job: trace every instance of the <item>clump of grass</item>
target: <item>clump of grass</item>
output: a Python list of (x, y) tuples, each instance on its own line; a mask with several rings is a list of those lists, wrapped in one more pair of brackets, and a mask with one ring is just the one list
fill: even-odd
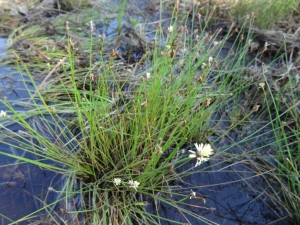
[[(234, 56), (230, 55), (223, 59), (218, 59), (219, 51), (227, 39), (214, 43), (218, 31), (214, 34), (205, 34), (203, 30), (191, 31), (184, 27), (177, 28), (176, 18), (169, 27), (157, 31), (157, 40), (143, 60), (149, 60), (151, 65), (146, 64), (144, 70), (138, 67), (145, 65), (140, 61), (133, 72), (117, 60), (115, 49), (108, 58), (102, 51), (105, 44), (101, 42), (99, 62), (95, 63), (95, 55), (99, 53), (99, 41), (95, 43), (93, 35), (93, 23), (91, 23), (87, 66), (83, 71), (76, 63), (76, 45), (70, 31), (72, 27), (67, 26), (66, 43), (67, 56), (63, 55), (56, 65), (41, 65), (57, 72), (57, 77), (39, 86), (35, 85), (36, 94), (30, 94), (30, 98), (22, 103), (28, 108), (28, 112), (17, 112), (3, 95), (1, 100), (9, 109), (11, 113), (2, 117), (3, 136), (8, 144), (12, 146), (11, 139), (21, 144), (23, 149), (40, 157), (39, 162), (9, 154), (5, 154), (65, 175), (65, 182), (59, 190), (48, 189), (58, 193), (57, 201), (43, 207), (48, 211), (52, 221), (65, 219), (52, 216), (55, 204), (69, 216), (66, 223), (107, 224), (114, 222), (123, 224), (135, 221), (147, 224), (158, 223), (171, 220), (161, 217), (158, 211), (160, 202), (176, 208), (181, 212), (204, 222), (208, 221), (183, 208), (190, 205), (187, 199), (196, 198), (197, 193), (182, 191), (176, 186), (172, 186), (172, 181), (179, 180), (188, 174), (193, 173), (194, 164), (186, 171), (179, 173), (177, 169), (193, 158), (202, 159), (196, 154), (182, 154), (181, 149), (197, 142), (208, 143), (207, 138), (213, 130), (208, 124), (212, 114), (219, 107), (226, 104), (232, 94), (234, 99), (249, 85), (241, 79), (244, 71), (243, 67), (249, 36), (245, 43), (240, 37), (235, 41), (236, 50)], [(21, 124), (25, 131), (17, 134), (7, 126), (13, 123)], [(287, 168), (296, 174), (298, 164), (294, 161), (282, 167), (282, 172)], [(255, 111), (251, 111), (248, 115), (234, 122), (230, 129), (242, 124)], [(149, 203), (154, 205), (157, 211), (153, 214), (145, 210)], [(35, 84), (30, 72), (22, 60), (18, 59), (22, 66)], [(38, 115), (35, 125), (26, 119)], [(291, 199), (296, 200), (294, 192), (289, 192)], [(165, 40), (163, 33), (169, 34)], [(236, 114), (241, 113), (237, 106)], [(164, 46), (157, 45), (164, 42)], [(21, 146), (12, 145), (17, 148)]]
[(254, 24), (256, 27), (268, 29), (273, 28), (277, 25), (278, 22), (285, 20), (289, 21), (292, 19), (292, 15), (298, 12), (299, 1), (289, 0), (288, 1), (282, 0), (275, 1), (267, 0), (246, 0), (248, 1), (240, 0), (216, 0), (212, 1), (200, 0), (198, 4), (199, 4), (199, 11), (202, 15), (206, 15), (209, 11), (213, 10), (213, 16), (220, 19), (221, 18), (226, 19), (231, 21), (235, 21), (241, 24), (247, 20), (249, 16), (255, 16)]
[(237, 1), (230, 10), (233, 17), (236, 21), (243, 21), (249, 13), (253, 14), (255, 18), (254, 24), (258, 27), (263, 28), (272, 28), (277, 25), (278, 22), (284, 20), (291, 20), (292, 16), (297, 10), (299, 3), (299, 1), (290, 0), (286, 1), (283, 0), (279, 1), (261, 0), (259, 1)]
[[(159, 216), (158, 212), (151, 214), (145, 210), (146, 202), (156, 202), (155, 207), (159, 207), (157, 202), (163, 202), (202, 221), (206, 220), (183, 209), (182, 204), (186, 204), (187, 199), (195, 197), (196, 193), (173, 192), (172, 181), (184, 177), (185, 173), (193, 169), (194, 165), (187, 171), (177, 174), (176, 169), (190, 160), (189, 155), (181, 155), (179, 150), (186, 146), (198, 142), (208, 143), (206, 138), (209, 134), (207, 128), (209, 119), (217, 106), (231, 95), (230, 90), (238, 76), (232, 77), (231, 73), (213, 72), (216, 68), (239, 68), (246, 53), (246, 46), (240, 49), (236, 59), (227, 58), (219, 61), (211, 56), (218, 57), (219, 47), (223, 45), (225, 40), (212, 44), (217, 34), (207, 34), (197, 31), (191, 32), (185, 27), (176, 28), (176, 19), (166, 31), (165, 48), (154, 44), (151, 56), (151, 66), (137, 75), (119, 66), (113, 53), (110, 58), (101, 57), (97, 70), (93, 65), (93, 26), (91, 22), (90, 51), (89, 68), (83, 73), (78, 73), (75, 62), (76, 47), (70, 36), (70, 28), (67, 24), (68, 56), (56, 67), (63, 71), (56, 80), (51, 80), (41, 87), (36, 87), (36, 93), (24, 104), (31, 109), (25, 113), (16, 112), (11, 104), (4, 99), (0, 100), (11, 110), (13, 115), (6, 117), (4, 125), (17, 123), (24, 127), (26, 133), (19, 135), (24, 149), (39, 156), (41, 160), (37, 162), (24, 158), (20, 159), (66, 175), (66, 180), (61, 190), (56, 190), (61, 195), (55, 203), (62, 202), (61, 207), (71, 215), (68, 222), (81, 220), (85, 223), (100, 224), (107, 224), (114, 221), (123, 224), (132, 221), (136, 221), (151, 224), (170, 219)], [(39, 115), (40, 121), (37, 126), (33, 126), (25, 119), (34, 115)], [(4, 135), (11, 136), (12, 131), (6, 127)], [(54, 166), (43, 161), (49, 160), (59, 163)], [(173, 201), (171, 195), (177, 195), (180, 201)], [(73, 205), (69, 204), (74, 198), (79, 200)], [(156, 34), (159, 40), (162, 29)], [(30, 139), (35, 139), (39, 144), (34, 144)], [(201, 157), (198, 152), (192, 156)], [(64, 115), (68, 115), (70, 119), (65, 119)], [(52, 208), (53, 204), (45, 207)], [(85, 216), (81, 217), (82, 212)]]

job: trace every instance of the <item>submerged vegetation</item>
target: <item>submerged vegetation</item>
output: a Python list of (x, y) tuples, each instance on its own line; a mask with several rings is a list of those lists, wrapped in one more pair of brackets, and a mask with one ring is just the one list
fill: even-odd
[[(1, 154), (62, 174), (61, 186), (48, 187), (48, 192), (55, 192), (58, 196), (52, 203), (45, 203), (39, 210), (17, 221), (10, 221), (12, 225), (25, 220), (32, 221), (32, 215), (44, 210), (47, 215), (40, 218), (42, 223), (89, 224), (160, 224), (167, 222), (182, 224), (182, 221), (164, 217), (159, 210), (162, 204), (178, 210), (186, 224), (193, 220), (208, 224), (217, 224), (196, 213), (191, 209), (214, 210), (205, 206), (207, 199), (191, 185), (184, 187), (178, 184), (188, 184), (183, 179), (217, 165), (225, 169), (238, 163), (246, 165), (270, 186), (264, 193), (273, 203), (282, 205), (286, 212), (277, 212), (280, 219), (299, 221), (300, 213), (298, 194), (300, 190), (299, 173), (300, 145), (299, 113), (300, 98), (297, 49), (290, 43), (283, 43), (279, 46), (274, 46), (266, 40), (261, 43), (253, 40), (254, 24), (267, 28), (284, 20), (297, 4), (293, 1), (280, 11), (279, 4), (268, 4), (267, 0), (258, 3), (276, 9), (278, 22), (266, 15), (262, 22), (259, 11), (252, 12), (254, 1), (238, 2), (228, 11), (223, 11), (224, 2), (213, 9), (199, 1), (188, 10), (189, 4), (182, 0), (174, 5), (165, 3), (173, 9), (169, 20), (162, 19), (163, 3), (159, 3), (160, 20), (155, 22), (156, 30), (147, 32), (146, 25), (153, 29), (153, 23), (144, 24), (144, 33), (136, 31), (140, 24), (135, 23), (135, 28), (122, 25), (129, 2), (123, 1), (121, 13), (117, 14), (118, 8), (111, 8), (109, 12), (105, 4), (85, 9), (82, 13), (65, 15), (33, 25), (29, 24), (18, 28), (9, 36), (11, 53), (3, 59), (6, 64), (17, 63), (20, 74), (29, 78), (35, 89), (33, 93), (24, 80), (24, 84), (30, 97), (17, 101), (26, 111), (15, 110), (15, 102), (9, 101), (2, 92), (0, 102), (8, 108), (0, 112), (0, 142), (35, 155), (38, 161), (1, 150)], [(224, 28), (210, 29), (211, 20), (222, 11), (242, 18), (242, 26), (231, 23)], [(223, 149), (217, 147), (221, 139), (230, 138), (233, 129), (244, 134), (244, 129), (252, 130), (240, 140)], [(104, 36), (96, 27), (108, 27), (112, 20), (116, 25), (115, 31), (118, 35)], [(258, 138), (266, 132), (272, 135), (267, 144)], [(248, 142), (261, 141), (261, 147), (251, 148), (247, 146)], [(94, 9), (103, 11), (103, 20), (98, 21)], [(241, 146), (242, 152), (236, 153), (229, 150), (235, 146)], [(22, 130), (16, 131), (10, 128), (14, 124), (19, 124)], [(225, 119), (215, 120), (220, 113)], [(198, 200), (198, 205), (192, 204), (190, 200)], [(142, 36), (146, 34), (153, 39), (148, 40)], [(228, 42), (231, 48), (224, 54)], [(184, 14), (185, 20), (178, 19)], [(219, 121), (228, 125), (218, 125)]]

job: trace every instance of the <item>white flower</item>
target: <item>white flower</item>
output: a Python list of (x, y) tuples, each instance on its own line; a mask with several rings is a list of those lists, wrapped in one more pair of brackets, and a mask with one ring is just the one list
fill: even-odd
[(146, 78), (149, 79), (151, 75), (148, 71), (146, 74)]
[(210, 56), (208, 59), (208, 61), (210, 64), (213, 60), (213, 57)]
[(193, 153), (188, 156), (191, 158), (196, 158), (197, 160), (195, 167), (199, 166), (202, 162), (203, 161), (208, 161), (211, 154), (212, 156), (213, 152), (213, 149), (212, 149), (210, 144), (199, 144), (195, 143), (196, 151), (189, 150), (190, 153)]
[(95, 26), (93, 22), (94, 21), (90, 21), (90, 29), (92, 34), (94, 31)]
[(265, 84), (266, 83), (262, 82), (257, 85), (264, 90)]
[(213, 44), (213, 46), (216, 46), (220, 43), (218, 41), (214, 41)]
[(122, 179), (120, 178), (114, 178), (113, 183), (115, 184), (113, 185), (119, 186), (121, 183)]
[(173, 26), (169, 26), (171, 27), (168, 27), (168, 33), (172, 33), (173, 30)]
[(54, 188), (50, 187), (48, 187), (48, 190), (51, 192), (57, 192)]
[(129, 183), (130, 187), (134, 188), (137, 192), (137, 187), (139, 186), (140, 182), (131, 180), (129, 180)]
[(194, 197), (196, 197), (196, 192), (194, 192), (191, 188), (191, 193), (189, 194), (189, 198), (192, 199)]
[(0, 115), (0, 117), (6, 117), (7, 115), (7, 113), (5, 111), (1, 110)]

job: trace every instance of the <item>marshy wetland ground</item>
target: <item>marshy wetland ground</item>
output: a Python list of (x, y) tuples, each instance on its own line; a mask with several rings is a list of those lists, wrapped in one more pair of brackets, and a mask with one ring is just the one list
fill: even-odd
[(1, 64), (0, 74), (0, 224), (207, 224), (300, 224), (299, 174), (300, 160), (300, 97), (299, 50), (300, 42), (299, 19), (299, 1), (280, 0), (242, 1), (221, 0), (211, 1), (158, 1), (120, 0), (100, 1), (61, 0), (57, 1), (25, 2), (17, 1), (0, 1)]

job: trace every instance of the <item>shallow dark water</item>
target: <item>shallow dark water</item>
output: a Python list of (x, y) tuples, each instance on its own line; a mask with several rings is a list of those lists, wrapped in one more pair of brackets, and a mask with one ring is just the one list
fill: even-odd
[[(48, 188), (50, 186), (54, 187), (58, 186), (59, 176), (52, 172), (44, 170), (31, 164), (21, 162), (18, 160), (0, 154), (0, 197), (1, 201), (0, 208), (0, 224), (6, 225), (10, 222), (15, 221), (33, 212), (42, 208), (45, 202), (48, 203), (52, 202), (56, 197), (54, 193), (49, 193)], [(23, 81), (26, 82), (28, 87), (33, 91), (34, 89), (29, 78), (23, 77), (14, 71), (6, 67), (0, 67), (0, 91), (7, 99), (17, 111), (26, 111), (26, 108), (24, 108), (17, 103), (17, 100), (29, 98), (28, 92), (23, 85)], [(20, 156), (34, 160), (39, 160), (36, 156), (24, 151), (17, 143), (12, 140), (14, 137), (10, 140), (0, 135), (0, 151), (2, 152)], [(17, 134), (18, 132), (22, 132), (22, 127), (18, 125), (10, 125), (8, 128)], [(0, 38), (0, 48), (4, 48), (6, 39)], [(0, 103), (0, 110), (8, 111), (6, 106)], [(2, 143), (5, 142), (15, 143), (16, 148)], [(4, 53), (4, 49), (0, 49), (0, 54)], [(0, 132), (5, 132), (4, 128), (0, 128)], [(28, 224), (28, 221), (19, 223), (20, 224)], [(46, 213), (42, 210), (39, 214)], [(7, 112), (9, 116), (11, 113)]]
[[(250, 162), (249, 158), (245, 157), (234, 158), (217, 156), (198, 167), (193, 169), (194, 174), (191, 174), (182, 179), (184, 181), (176, 181), (171, 184), (177, 187), (172, 191), (176, 193), (184, 193), (187, 195), (191, 193), (191, 189), (197, 193), (197, 197), (205, 198), (205, 202), (200, 199), (188, 199), (184, 202), (188, 205), (182, 207), (199, 216), (203, 221), (197, 220), (193, 217), (171, 206), (161, 203), (161, 207), (159, 213), (162, 217), (169, 218), (182, 223), (199, 224), (267, 224), (285, 225), (290, 223), (283, 217), (289, 218), (288, 214), (283, 210), (282, 206), (271, 200), (270, 196), (274, 195), (274, 190), (280, 197), (280, 186), (275, 183), (271, 183), (273, 190), (271, 191), (268, 179), (272, 180), (271, 176), (261, 174)], [(217, 135), (210, 138), (217, 152), (226, 151), (226, 153), (231, 153), (241, 155), (248, 149), (244, 146), (253, 146), (247, 150), (250, 151), (254, 148), (259, 148), (259, 145), (267, 145), (273, 138), (269, 131), (265, 136), (262, 132), (254, 138), (244, 142), (243, 146), (234, 146), (235, 142), (241, 140), (236, 132), (231, 132), (228, 137), (216, 141)], [(193, 161), (177, 169), (178, 172), (186, 171), (193, 167), (195, 162)], [(267, 166), (253, 157), (250, 159), (263, 166)], [(174, 195), (168, 197), (178, 201), (181, 200)], [(155, 208), (148, 206), (150, 212), (155, 213)], [(173, 224), (163, 221), (159, 221), (163, 224)], [(265, 151), (268, 147), (260, 150)]]

